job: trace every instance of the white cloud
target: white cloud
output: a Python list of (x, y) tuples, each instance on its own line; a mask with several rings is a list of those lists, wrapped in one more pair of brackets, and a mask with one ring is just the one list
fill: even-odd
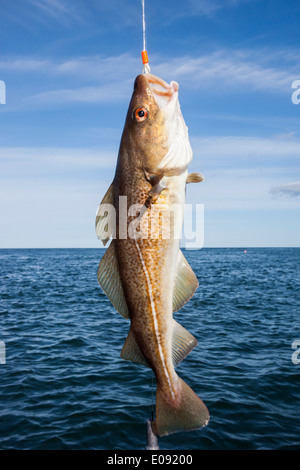
[(236, 7), (242, 4), (246, 3), (253, 2), (253, 0), (226, 0), (226, 2), (221, 0), (189, 0), (189, 8), (188, 13), (194, 15), (196, 14), (206, 16), (210, 16), (216, 13), (216, 12), (225, 8), (229, 8)]
[(77, 25), (84, 22), (87, 16), (87, 10), (85, 7), (84, 3), (76, 2), (68, 0), (28, 0), (29, 10), (28, 9), (29, 14), (34, 15), (35, 20), (45, 23), (49, 23), (49, 20), (52, 20), (64, 26), (69, 26), (73, 23), (77, 24)]
[(83, 0), (15, 0), (12, 2), (5, 2), (5, 7), (2, 8), (1, 13), (2, 24), (6, 23), (10, 25), (11, 22), (16, 23), (18, 27), (25, 28), (30, 31), (36, 31), (36, 26), (40, 26), (48, 30), (58, 26), (65, 28), (68, 32), (73, 27), (78, 29), (83, 28), (96, 29), (100, 32), (108, 27), (110, 31), (119, 29), (136, 24), (141, 18), (141, 7), (138, 1), (126, 0), (115, 0), (112, 2), (106, 2), (102, 0), (90, 0), (87, 2)]
[[(0, 60), (0, 69), (12, 75), (7, 80), (10, 84), (11, 100), (5, 110), (7, 112), (26, 107), (58, 106), (62, 104), (79, 103), (87, 103), (116, 102), (120, 100), (129, 100), (132, 91), (135, 76), (141, 72), (141, 61), (127, 54), (123, 54), (119, 56), (109, 57), (91, 56), (72, 58), (66, 60), (42, 59), (32, 57), (18, 58), (8, 58)], [(12, 83), (17, 79), (19, 83), (14, 90)]]
[[(82, 56), (58, 60), (51, 58), (24, 57), (4, 58), (0, 61), (0, 69), (12, 74), (12, 81), (17, 77), (23, 79), (20, 89), (22, 93), (26, 93), (26, 106), (31, 99), (33, 104), (42, 106), (76, 102), (105, 102), (109, 99), (113, 101), (120, 99), (129, 99), (134, 79), (137, 74), (141, 73), (141, 62), (138, 57), (127, 54), (116, 56), (105, 57), (99, 56)], [(285, 93), (291, 95), (291, 84), (299, 69), (299, 62), (294, 51), (266, 51), (238, 50), (225, 49), (195, 57), (186, 56), (166, 59), (159, 56), (153, 56), (151, 65), (153, 73), (167, 80), (177, 80), (186, 93), (209, 92), (214, 94), (216, 101), (221, 93), (242, 93), (247, 96), (259, 90), (265, 93)], [(18, 98), (18, 105), (22, 107), (22, 98)], [(16, 96), (20, 91), (16, 90)], [(37, 89), (38, 93), (33, 91)]]
[(27, 57), (23, 58), (9, 58), (0, 60), (0, 67), (2, 71), (15, 72), (43, 72), (49, 73), (49, 70), (51, 70), (51, 61), (47, 59), (42, 59)]
[(112, 172), (116, 163), (117, 155), (108, 150), (95, 148), (90, 149), (86, 148), (40, 147), (42, 148), (32, 147), (0, 147), (0, 178), (3, 184), (3, 180), (12, 179), (17, 180), (21, 177), (25, 179), (32, 179), (41, 178), (52, 179), (58, 176), (66, 178), (71, 173), (74, 175), (76, 172), (79, 177), (83, 178), (82, 171), (105, 171)]
[(189, 8), (188, 14), (196, 14), (206, 16), (210, 16), (221, 8), (222, 8), (222, 6), (219, 1), (213, 0), (189, 0), (189, 4), (190, 10)]
[(279, 186), (271, 188), (270, 193), (275, 196), (287, 195), (291, 197), (299, 197), (300, 195), (300, 183), (299, 181), (297, 182), (293, 182), (289, 183)]
[(16, 23), (18, 30), (24, 28), (31, 33), (36, 31), (37, 26), (47, 29), (52, 28), (58, 25), (64, 27), (68, 28), (73, 24), (77, 27), (85, 23), (89, 11), (85, 6), (83, 2), (76, 2), (69, 0), (15, 0), (12, 2), (7, 2), (2, 6), (1, 13), (2, 26), (7, 25), (10, 30), (12, 24)]
[(97, 55), (81, 56), (58, 60), (51, 58), (28, 57), (24, 56), (22, 58), (14, 57), (2, 58), (0, 61), (0, 70), (5, 71), (28, 73), (39, 73), (61, 77), (62, 76), (69, 76), (77, 80), (81, 77), (85, 79), (87, 78), (99, 81), (104, 81), (110, 78), (117, 78), (125, 76), (131, 76), (133, 68), (138, 68), (141, 62), (137, 58), (127, 54), (120, 54), (122, 55), (105, 57)]
[[(25, 246), (38, 247), (45, 246), (99, 246), (94, 229), (95, 210), (113, 177), (117, 155), (98, 148), (85, 149), (67, 148), (18, 148), (0, 148), (0, 208), (1, 218), (4, 222), (0, 237), (0, 247)], [(291, 176), (299, 170), (299, 141), (281, 140), (275, 137), (267, 139), (252, 137), (232, 137), (226, 138), (216, 136), (212, 138), (199, 137), (192, 142), (195, 154), (190, 170), (204, 172), (205, 181), (199, 184), (190, 184), (187, 188), (187, 203), (205, 204), (205, 243), (223, 246), (222, 236), (229, 230), (233, 230), (232, 224), (244, 226), (251, 219), (258, 227), (251, 227), (251, 236), (255, 236), (255, 230), (259, 229), (259, 223), (254, 220), (266, 211), (275, 215), (277, 210), (286, 212), (298, 208), (299, 198), (272, 198), (269, 187), (287, 191), (300, 192), (300, 182), (290, 185), (282, 184), (283, 180), (290, 181)], [(278, 165), (288, 154), (292, 157), (286, 169), (283, 164)], [(236, 235), (228, 233), (225, 238), (236, 244)], [(249, 244), (249, 236), (245, 235), (248, 230), (244, 229), (243, 236), (240, 241)], [(281, 243), (270, 232), (269, 243)], [(259, 244), (259, 237), (256, 233), (256, 238), (252, 239), (252, 244)], [(248, 152), (255, 156), (254, 166)], [(224, 234), (218, 238), (215, 234)], [(220, 221), (217, 214), (222, 214)]]
[[(205, 180), (202, 184), (189, 185), (187, 191), (187, 197), (190, 201), (204, 203), (207, 210), (254, 210), (258, 211), (265, 210), (293, 210), (299, 200), (287, 198), (275, 199), (272, 195), (282, 194), (284, 188), (286, 193), (293, 188), (295, 194), (296, 186), (285, 188), (281, 182), (291, 180), (295, 174), (299, 174), (300, 148), (300, 140), (295, 139), (292, 134), (289, 140), (286, 135), (281, 139), (276, 136), (265, 138), (253, 136), (235, 136), (223, 137), (218, 135), (211, 137), (195, 137), (191, 139), (194, 157), (190, 167), (190, 171), (199, 171), (204, 174)], [(270, 187), (278, 189), (270, 195)]]
[(117, 155), (101, 149), (58, 148), (24, 148), (0, 148), (0, 217), (3, 222), (0, 234), (0, 247), (61, 247), (100, 246), (95, 233), (94, 222), (97, 207), (113, 178)]
[(95, 233), (95, 216), (97, 207), (107, 188), (107, 183), (100, 180), (98, 182), (57, 180), (52, 181), (41, 179), (28, 179), (14, 184), (9, 180), (0, 185), (0, 212), (2, 221), (6, 221), (2, 225), (0, 235), (0, 247), (82, 247), (87, 246), (101, 247)]
[(122, 100), (128, 100), (129, 90), (132, 91), (132, 84), (123, 81), (119, 86), (117, 83), (100, 86), (88, 87), (84, 87), (72, 89), (63, 89), (44, 92), (33, 95), (26, 98), (26, 103), (32, 105), (45, 105), (58, 106), (62, 104), (64, 105), (70, 103), (89, 103), (93, 104), (98, 103), (106, 103), (119, 102)]
[(30, 3), (35, 7), (42, 10), (44, 12), (48, 15), (56, 17), (61, 14), (69, 14), (70, 10), (69, 6), (65, 0), (60, 0), (59, 2), (56, 0), (29, 0)]
[(280, 91), (291, 94), (291, 84), (297, 72), (296, 67), (297, 64), (286, 66), (280, 63), (270, 65), (270, 56), (267, 55), (267, 59), (264, 59), (258, 54), (255, 58), (252, 51), (244, 51), (224, 50), (197, 57), (184, 57), (171, 59), (166, 63), (162, 61), (156, 65), (155, 70), (158, 75), (166, 77), (171, 77), (179, 82), (184, 81), (184, 86), (196, 89), (215, 89), (216, 100), (219, 94), (225, 92), (243, 91), (245, 94), (254, 90), (259, 90), (272, 93)]
[(194, 158), (204, 162), (209, 167), (215, 168), (252, 167), (258, 168), (265, 167), (271, 168), (280, 166), (284, 170), (285, 165), (299, 166), (300, 156), (300, 140), (295, 138), (288, 139), (286, 135), (282, 140), (276, 136), (263, 138), (254, 136), (229, 136), (223, 137), (217, 136), (203, 137), (191, 137), (191, 142), (194, 153)]

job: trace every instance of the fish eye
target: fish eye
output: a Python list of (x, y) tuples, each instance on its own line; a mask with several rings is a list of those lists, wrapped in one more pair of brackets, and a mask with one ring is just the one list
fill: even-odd
[(148, 112), (146, 108), (144, 107), (140, 107), (136, 109), (134, 113), (134, 117), (137, 122), (141, 122), (145, 120), (147, 118)]

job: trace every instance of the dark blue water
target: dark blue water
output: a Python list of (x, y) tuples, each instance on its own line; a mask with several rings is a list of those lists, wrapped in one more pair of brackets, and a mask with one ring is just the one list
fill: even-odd
[[(1, 296), (0, 319), (0, 339), (6, 345), (6, 364), (0, 364), (0, 449), (144, 449), (146, 442), (146, 419), (152, 416), (152, 371), (120, 359), (120, 352), (130, 326), (114, 309), (97, 284), (96, 274), (98, 263), (105, 251), (93, 249), (0, 250), (0, 292)], [(198, 431), (176, 434), (159, 439), (160, 449), (300, 449), (300, 365), (292, 362), (292, 342), (300, 338), (300, 275), (300, 249), (251, 249), (205, 249), (198, 251), (186, 251), (185, 255), (197, 275), (200, 285), (195, 295), (174, 317), (198, 338), (199, 344), (177, 368), (178, 373), (199, 395), (210, 409), (211, 421), (207, 427)]]

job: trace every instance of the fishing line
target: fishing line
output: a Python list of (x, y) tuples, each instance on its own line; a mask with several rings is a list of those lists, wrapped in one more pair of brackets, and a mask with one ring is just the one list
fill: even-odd
[(148, 55), (146, 48), (146, 30), (145, 11), (145, 0), (141, 0), (142, 6), (142, 15), (143, 35), (143, 49), (141, 53), (142, 57), (143, 67), (143, 72), (141, 73), (150, 73), (150, 68), (149, 64)]
[(151, 375), (152, 381), (152, 412), (151, 417), (152, 415), (152, 421), (154, 421), (154, 407), (153, 392), (153, 379), (154, 375), (153, 370)]
[[(142, 16), (143, 38), (143, 49), (141, 53), (142, 57), (143, 67), (143, 74), (150, 73), (150, 69), (147, 50), (146, 49), (146, 31), (145, 10), (145, 0), (141, 0), (142, 6)], [(152, 370), (151, 372), (151, 393), (152, 407), (151, 418), (153, 422), (154, 420), (154, 399), (153, 386), (154, 386), (153, 382), (154, 374)]]
[(146, 51), (146, 33), (145, 16), (145, 4), (144, 0), (140, 0), (142, 1), (142, 6), (143, 22), (143, 51)]

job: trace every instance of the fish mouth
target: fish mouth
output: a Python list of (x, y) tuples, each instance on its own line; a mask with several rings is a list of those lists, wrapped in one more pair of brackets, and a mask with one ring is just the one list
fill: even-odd
[(149, 86), (155, 97), (157, 97), (160, 105), (167, 104), (175, 97), (173, 96), (178, 96), (177, 94), (179, 89), (179, 85), (177, 82), (173, 81), (169, 84), (162, 79), (152, 74), (145, 74), (145, 78), (147, 79)]

